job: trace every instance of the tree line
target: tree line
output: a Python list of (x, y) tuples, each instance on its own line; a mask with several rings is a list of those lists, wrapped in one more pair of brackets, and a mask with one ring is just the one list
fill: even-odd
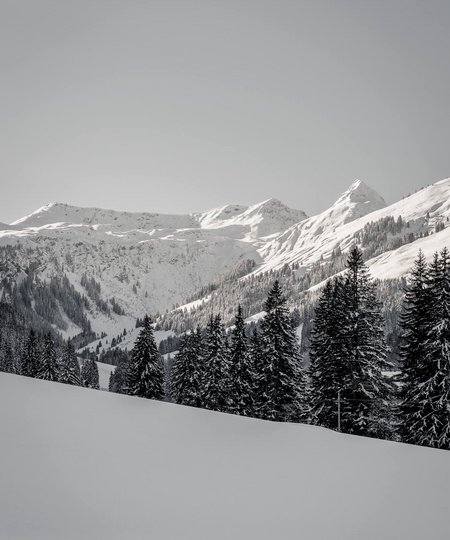
[(86, 360), (80, 365), (73, 342), (69, 340), (61, 346), (55, 343), (50, 333), (39, 337), (32, 328), (27, 337), (19, 354), (15, 354), (10, 347), (3, 348), (0, 341), (0, 369), (3, 371), (45, 380), (90, 388), (99, 389), (99, 377), (98, 366), (94, 359)]
[[(266, 303), (267, 314), (262, 323), (260, 331), (248, 338), (242, 310), (238, 308), (235, 325), (228, 336), (219, 314), (212, 317), (204, 332), (199, 328), (181, 337), (178, 353), (167, 376), (170, 378), (170, 396), (165, 396), (173, 402), (220, 411), (275, 420), (302, 421), (305, 381), (295, 331), (279, 283), (275, 282)], [(130, 356), (130, 362), (120, 364), (110, 379), (110, 390), (153, 399), (164, 399), (164, 366), (153, 335), (153, 323), (147, 315), (143, 320), (141, 330)], [(266, 355), (271, 361), (265, 362)]]
[(170, 369), (162, 361), (154, 340), (152, 323), (150, 317), (144, 317), (140, 334), (129, 361), (121, 364), (111, 378), (110, 390), (153, 399), (167, 399), (180, 404), (271, 420), (310, 423), (353, 434), (401, 441), (450, 450), (450, 258), (447, 249), (436, 255), (428, 267), (421, 252), (406, 288), (400, 326), (401, 342), (400, 349), (401, 369), (397, 372), (387, 358), (387, 350), (381, 306), (377, 299), (375, 282), (371, 280), (360, 250), (355, 247), (350, 252), (346, 269), (342, 274), (327, 281), (321, 292), (313, 315), (308, 367), (300, 353), (296, 331), (279, 282), (275, 281), (265, 303), (265, 314), (258, 328), (249, 336), (240, 305), (236, 311), (234, 327), (227, 333), (219, 315), (211, 316), (206, 329), (187, 332), (180, 340), (178, 354), (170, 362)]

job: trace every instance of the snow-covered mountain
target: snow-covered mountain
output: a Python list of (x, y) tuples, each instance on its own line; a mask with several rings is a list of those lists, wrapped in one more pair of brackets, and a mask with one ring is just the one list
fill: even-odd
[[(15, 282), (20, 282), (30, 267), (38, 278), (48, 282), (54, 276), (65, 275), (78, 293), (88, 295), (86, 279), (93, 279), (99, 288), (95, 303), (91, 301), (88, 315), (94, 332), (115, 334), (117, 330), (134, 326), (134, 319), (146, 312), (154, 313), (170, 308), (220, 276), (236, 272), (240, 274), (249, 265), (260, 265), (263, 261), (258, 251), (265, 236), (276, 234), (306, 217), (303, 211), (291, 209), (274, 199), (250, 207), (236, 205), (190, 215), (166, 215), (150, 213), (134, 213), (94, 208), (81, 208), (59, 203), (51, 203), (0, 229), (0, 246), (15, 248), (0, 252), (0, 260), (4, 260), (1, 275)], [(64, 333), (72, 336), (81, 329), (69, 323)], [(111, 311), (101, 302), (114, 302), (115, 310)]]
[(162, 540), (275, 540), (362, 540), (445, 540), (448, 536), (448, 485), (450, 477), (449, 452), (343, 434), (313, 426), (271, 422), (48, 382), (0, 372), (0, 423), (2, 427), (0, 458), (2, 485), (0, 492), (0, 538), (7, 540), (140, 540), (147, 538)]
[(111, 228), (118, 231), (164, 229), (172, 229), (194, 227), (198, 225), (197, 220), (190, 215), (164, 215), (152, 213), (141, 213), (121, 212), (96, 208), (82, 208), (59, 203), (51, 203), (40, 208), (31, 214), (15, 221), (10, 225), (22, 228), (39, 227), (51, 225), (78, 224), (80, 225)]
[[(390, 282), (385, 284), (382, 294), (383, 303), (391, 321), (395, 321), (401, 306), (403, 284), (391, 282), (408, 274), (420, 249), (429, 261), (435, 252), (450, 244), (450, 178), (429, 186), (389, 206), (376, 192), (360, 181), (354, 182), (330, 208), (319, 214), (305, 219), (282, 232), (266, 238), (257, 250), (263, 262), (252, 271), (250, 276), (244, 276), (235, 284), (217, 282), (211, 292), (195, 296), (194, 300), (163, 317), (161, 327), (182, 331), (191, 325), (206, 324), (211, 312), (222, 312), (226, 323), (232, 324), (236, 306), (240, 303), (248, 316), (248, 322), (257, 321), (263, 316), (264, 301), (275, 276), (281, 279), (286, 290), (290, 309), (299, 308), (302, 313), (310, 308), (326, 279), (341, 272), (345, 266), (346, 254), (352, 245), (357, 244), (363, 251), (372, 276)], [(311, 315), (306, 311), (305, 316), (308, 323)], [(302, 324), (300, 320), (299, 336), (302, 332)]]
[[(355, 237), (369, 224), (391, 217), (397, 220), (400, 216), (405, 226), (405, 231), (400, 231), (401, 236), (410, 233), (429, 235), (434, 232), (438, 223), (444, 224), (450, 215), (450, 179), (446, 179), (429, 186), (391, 205), (386, 205), (383, 198), (361, 181), (354, 182), (350, 187), (330, 208), (291, 227), (274, 238), (259, 252), (265, 262), (258, 268), (258, 272), (279, 268), (286, 264), (298, 263), (305, 267), (317, 261), (329, 259), (336, 249), (346, 251), (355, 241)], [(415, 253), (413, 260), (422, 244), (426, 246), (430, 240), (423, 238), (414, 246)]]
[(291, 227), (281, 233), (264, 247), (262, 253), (266, 264), (260, 267), (260, 271), (265, 271), (267, 266), (275, 268), (286, 263), (299, 262), (303, 265), (318, 259), (325, 254), (330, 253), (335, 246), (338, 235), (337, 231), (345, 225), (362, 217), (369, 216), (372, 212), (387, 207), (384, 199), (373, 190), (361, 181), (357, 180), (344, 192), (332, 206), (320, 214), (311, 217)]
[[(187, 299), (210, 283), (226, 279), (244, 279), (249, 272), (258, 274), (294, 265), (303, 276), (313, 265), (329, 263), (339, 253), (345, 253), (353, 243), (358, 243), (366, 253), (373, 275), (384, 279), (401, 276), (408, 271), (420, 247), (430, 258), (434, 250), (450, 243), (450, 228), (446, 225), (450, 214), (450, 178), (429, 186), (391, 205), (387, 205), (381, 196), (360, 180), (353, 182), (331, 207), (316, 216), (308, 217), (303, 211), (292, 209), (273, 198), (251, 206), (231, 204), (202, 213), (179, 215), (122, 212), (93, 208), (83, 208), (57, 203), (47, 205), (9, 225), (0, 225), (0, 276), (2, 280), (1, 297), (6, 302), (14, 287), (30, 277), (49, 283), (53, 276), (64, 276), (76, 292), (90, 298), (85, 312), (95, 332), (116, 335), (118, 330), (133, 328), (135, 318), (147, 312), (164, 312), (176, 304), (183, 305)], [(66, 336), (80, 332), (79, 324), (58, 300)]]
[(249, 241), (254, 241), (259, 238), (263, 238), (279, 232), (307, 218), (307, 216), (303, 211), (291, 209), (278, 200), (273, 198), (248, 207), (237, 205), (230, 205), (212, 210), (203, 214), (197, 214), (199, 222), (203, 228), (220, 229), (228, 228), (229, 234), (231, 230), (235, 230), (237, 235)]

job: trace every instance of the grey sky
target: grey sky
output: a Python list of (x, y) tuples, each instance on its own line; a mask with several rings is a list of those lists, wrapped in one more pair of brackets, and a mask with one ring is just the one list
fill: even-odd
[(202, 210), (230, 202), (251, 203), (273, 196), (312, 215), (329, 205), (356, 178), (362, 178), (390, 202), (430, 182), (450, 176), (450, 1), (337, 1), (189, 0), (169, 1), (0, 0), (0, 119), (1, 177), (0, 221), (9, 222), (52, 200), (86, 206), (179, 213)]

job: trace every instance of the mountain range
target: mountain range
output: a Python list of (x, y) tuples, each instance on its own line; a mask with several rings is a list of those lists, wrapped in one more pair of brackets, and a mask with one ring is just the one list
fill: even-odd
[[(83, 308), (94, 332), (112, 337), (124, 329), (133, 330), (135, 319), (147, 312), (155, 314), (191, 306), (193, 296), (196, 303), (207, 301), (208, 284), (224, 281), (242, 281), (289, 267), (302, 276), (321, 265), (329, 269), (327, 276), (339, 270), (332, 262), (356, 243), (362, 248), (372, 276), (383, 280), (398, 278), (407, 274), (420, 248), (429, 259), (435, 250), (450, 244), (450, 179), (445, 179), (424, 188), (390, 205), (375, 191), (360, 180), (353, 182), (331, 207), (310, 218), (301, 210), (293, 209), (274, 198), (250, 206), (231, 204), (204, 212), (181, 215), (121, 212), (96, 208), (82, 208), (59, 203), (51, 203), (10, 224), (0, 224), (0, 272), (2, 301), (8, 302), (13, 290), (23, 282), (45, 284), (56, 278), (64, 278), (73, 291), (86, 298)], [(64, 337), (74, 336), (83, 330), (63, 302), (55, 301), (59, 316), (53, 324)], [(29, 309), (33, 310), (33, 289)]]

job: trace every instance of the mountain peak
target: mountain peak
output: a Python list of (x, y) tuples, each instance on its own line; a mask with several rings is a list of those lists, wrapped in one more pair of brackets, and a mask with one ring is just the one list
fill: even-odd
[(386, 204), (383, 198), (374, 190), (364, 182), (360, 179), (356, 179), (349, 187), (338, 199), (334, 205), (340, 204), (346, 201), (349, 201), (357, 203), (370, 203), (378, 205), (379, 208), (384, 207)]
[(64, 206), (63, 204), (55, 202), (51, 202), (41, 207), (29, 214), (11, 223), (11, 225), (17, 225), (21, 224), (30, 220), (39, 219), (41, 215), (53, 208), (59, 206)]
[(285, 206), (279, 199), (272, 197), (271, 197), (257, 204), (260, 206), (281, 205)]
[(280, 232), (306, 219), (308, 216), (301, 210), (294, 209), (289, 207), (279, 200), (275, 198), (269, 198), (248, 208), (242, 215), (242, 220), (251, 226), (251, 237), (261, 237), (268, 236), (272, 234)]
[(244, 206), (235, 204), (213, 209), (197, 216), (202, 228), (215, 228), (237, 226), (244, 230), (245, 236), (249, 238), (264, 237), (281, 231), (303, 220), (307, 217), (303, 211), (290, 208), (279, 200), (275, 198), (270, 198), (261, 202), (248, 206)]
[(337, 200), (331, 208), (333, 210), (339, 209), (345, 211), (344, 223), (348, 222), (385, 207), (386, 203), (382, 196), (361, 180), (356, 179), (349, 187)]

